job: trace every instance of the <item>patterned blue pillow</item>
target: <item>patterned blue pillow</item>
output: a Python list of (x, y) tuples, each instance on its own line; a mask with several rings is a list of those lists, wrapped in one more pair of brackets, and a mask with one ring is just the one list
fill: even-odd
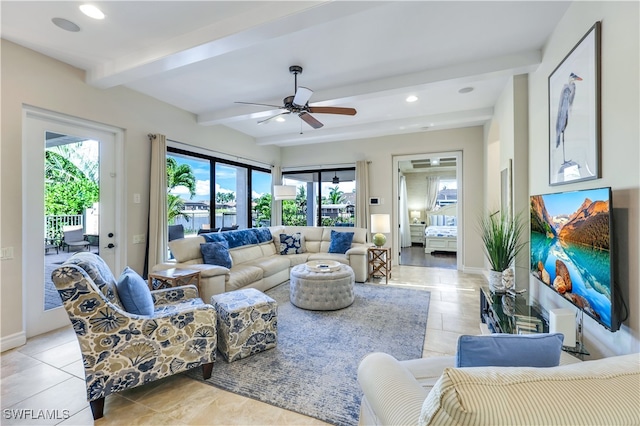
[(559, 365), (560, 358), (564, 336), (560, 333), (530, 334), (526, 335), (510, 334), (496, 334), (477, 336), (463, 335), (459, 337), (456, 358), (456, 367), (474, 367), (489, 366), (512, 367), (553, 367)]
[(209, 242), (200, 244), (201, 252), (204, 263), (221, 266), (228, 268), (232, 268), (232, 260), (229, 251), (229, 243), (226, 241), (221, 241), (219, 242)]
[(334, 230), (331, 230), (331, 239), (328, 253), (338, 253), (343, 254), (351, 248), (352, 240), (353, 242), (354, 232), (338, 232)]
[(117, 283), (117, 291), (121, 302), (125, 310), (130, 313), (140, 315), (152, 315), (154, 312), (154, 305), (150, 290), (144, 279), (128, 266), (123, 271)]
[(292, 235), (284, 234), (280, 234), (280, 255), (296, 254), (305, 253), (305, 243), (304, 236), (300, 233), (296, 233)]

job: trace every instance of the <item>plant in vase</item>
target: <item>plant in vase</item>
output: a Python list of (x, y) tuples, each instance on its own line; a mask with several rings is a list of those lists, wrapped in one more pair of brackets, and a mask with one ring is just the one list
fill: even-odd
[(511, 267), (516, 256), (525, 245), (519, 241), (524, 231), (524, 224), (520, 215), (511, 218), (503, 213), (495, 213), (482, 216), (480, 220), (480, 230), (483, 243), (483, 249), (486, 256), (489, 261), (491, 268), (489, 272), (489, 285), (492, 292), (504, 292), (509, 289), (513, 288), (515, 284), (514, 273)]

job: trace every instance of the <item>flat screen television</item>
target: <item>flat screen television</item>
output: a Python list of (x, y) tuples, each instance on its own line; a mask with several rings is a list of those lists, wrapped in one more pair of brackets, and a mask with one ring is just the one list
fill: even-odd
[(530, 268), (532, 275), (608, 329), (614, 332), (620, 328), (617, 302), (619, 295), (615, 295), (612, 220), (612, 205), (611, 188), (593, 189), (530, 196)]

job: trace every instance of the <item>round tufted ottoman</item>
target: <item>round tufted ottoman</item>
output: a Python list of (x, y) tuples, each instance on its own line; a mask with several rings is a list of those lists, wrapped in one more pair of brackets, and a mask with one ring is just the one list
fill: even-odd
[(335, 310), (344, 308), (352, 304), (355, 298), (354, 289), (355, 276), (351, 266), (340, 264), (331, 270), (319, 272), (309, 268), (304, 264), (300, 264), (292, 268), (290, 275), (290, 297), (291, 303), (300, 308), (311, 310)]

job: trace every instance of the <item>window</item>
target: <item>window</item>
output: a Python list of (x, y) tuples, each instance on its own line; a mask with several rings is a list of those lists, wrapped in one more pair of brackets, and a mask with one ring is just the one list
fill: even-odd
[(346, 169), (331, 169), (312, 171), (283, 172), (283, 184), (297, 186), (297, 196), (295, 200), (283, 200), (282, 205), (283, 211), (282, 216), (284, 225), (329, 226), (354, 226), (355, 220), (355, 167)]
[(443, 179), (441, 178), (439, 182), (439, 189), (436, 203), (440, 206), (444, 206), (458, 203), (457, 202), (457, 181), (454, 179)]
[(270, 205), (271, 174), (270, 170), (173, 148), (168, 148), (167, 158), (168, 212), (169, 225), (183, 225), (186, 236), (195, 235), (199, 232), (224, 228), (244, 228), (270, 225), (270, 208), (267, 217), (258, 214), (256, 208), (263, 197), (268, 196)]

